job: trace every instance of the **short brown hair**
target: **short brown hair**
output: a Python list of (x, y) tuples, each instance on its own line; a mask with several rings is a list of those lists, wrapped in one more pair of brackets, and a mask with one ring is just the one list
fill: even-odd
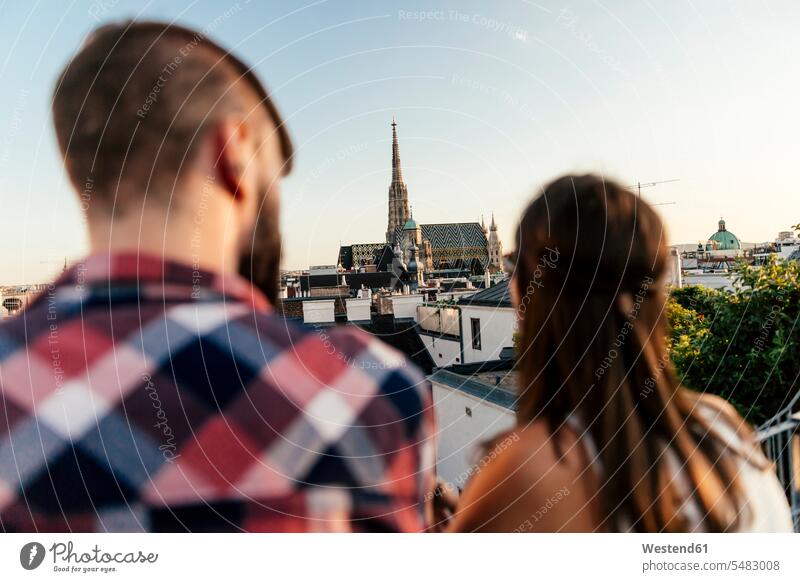
[(93, 32), (59, 77), (53, 96), (53, 112), (56, 135), (72, 183), (82, 195), (82, 207), (123, 210), (127, 192), (171, 191), (199, 141), (203, 129), (232, 110), (247, 112), (253, 108), (252, 102), (244, 102), (243, 92), (232, 86), (242, 82), (260, 101), (276, 128), (284, 160), (283, 173), (288, 174), (292, 166), (293, 149), (284, 122), (266, 90), (248, 66), (200, 32), (170, 23), (129, 21), (100, 27)]

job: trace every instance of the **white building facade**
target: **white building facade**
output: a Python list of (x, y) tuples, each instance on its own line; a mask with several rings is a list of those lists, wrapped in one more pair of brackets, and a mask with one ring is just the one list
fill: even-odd
[(513, 348), (513, 336), (517, 327), (517, 315), (511, 304), (507, 286), (509, 281), (502, 281), (495, 286), (485, 289), (452, 303), (422, 304), (417, 307), (418, 331), (436, 366), (441, 367), (491, 361), (501, 359), (503, 351)]
[(430, 376), (433, 393), (434, 410), (437, 427), (437, 476), (448, 485), (450, 490), (460, 493), (468, 480), (486, 457), (492, 455), (495, 448), (502, 445), (502, 441), (487, 448), (489, 441), (513, 427), (515, 423), (514, 407), (516, 398), (512, 392), (504, 388), (484, 383), (472, 377), (460, 375), (446, 370), (438, 370)]

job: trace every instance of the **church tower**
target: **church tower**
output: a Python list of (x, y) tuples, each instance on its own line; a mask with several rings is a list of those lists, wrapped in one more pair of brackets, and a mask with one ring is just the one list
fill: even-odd
[(390, 244), (394, 242), (395, 233), (399, 227), (402, 229), (410, 216), (407, 187), (403, 180), (400, 159), (398, 138), (396, 129), (397, 125), (393, 117), (392, 125), (392, 180), (389, 189), (388, 224), (386, 235), (386, 242)]
[(499, 237), (496, 222), (495, 224), (494, 213), (492, 213), (492, 218), (489, 230), (488, 243), (488, 252), (490, 265), (497, 269), (501, 269), (503, 264), (503, 251), (502, 244)]

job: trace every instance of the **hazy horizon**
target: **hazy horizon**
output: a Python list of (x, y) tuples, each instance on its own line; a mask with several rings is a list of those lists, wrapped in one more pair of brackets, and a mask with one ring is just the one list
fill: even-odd
[(418, 223), (488, 221), (494, 211), (504, 245), (509, 248), (517, 215), (544, 183), (565, 172), (598, 172), (627, 184), (679, 179), (641, 192), (652, 203), (675, 202), (658, 208), (667, 224), (671, 244), (695, 244), (715, 232), (720, 216), (743, 242), (764, 242), (800, 221), (800, 198), (795, 183), (798, 79), (792, 67), (800, 53), (800, 6), (791, 2), (673, 2), (658, 6), (620, 2), (568, 4), (519, 0), (498, 6), (475, 2), (284, 2), (263, 6), (248, 2), (183, 1), (160, 5), (120, 0), (97, 0), (61, 6), (4, 5), (0, 31), (0, 183), (6, 204), (0, 219), (0, 239), (6, 251), (0, 261), (0, 285), (42, 282), (59, 270), (66, 255), (72, 261), (87, 252), (77, 196), (71, 191), (60, 162), (48, 112), (55, 77), (88, 32), (102, 22), (130, 18), (170, 19), (203, 30), (242, 57), (266, 82), (286, 119), (297, 149), (295, 169), (283, 186), (284, 269), (335, 263), (339, 243), (382, 241), (386, 228), (391, 152), (391, 119), (397, 119), (404, 176)]

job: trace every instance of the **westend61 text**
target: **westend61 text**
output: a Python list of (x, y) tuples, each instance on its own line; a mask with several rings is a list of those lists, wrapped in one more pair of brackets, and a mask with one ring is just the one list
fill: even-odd
[(667, 544), (663, 545), (647, 544), (642, 544), (643, 553), (669, 553), (673, 554), (696, 553), (708, 553), (708, 547), (706, 543), (702, 544), (697, 543), (695, 544), (679, 545)]

